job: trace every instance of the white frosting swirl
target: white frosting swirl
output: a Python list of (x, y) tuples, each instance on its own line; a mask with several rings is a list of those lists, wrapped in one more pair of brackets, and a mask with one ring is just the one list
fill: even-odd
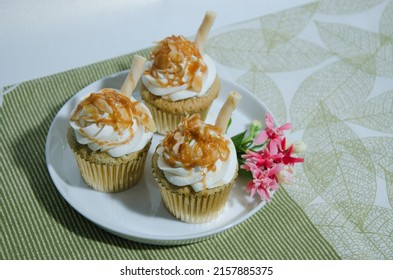
[(225, 161), (218, 160), (215, 165), (215, 171), (208, 171), (206, 167), (200, 167), (198, 166), (191, 169), (185, 169), (180, 162), (174, 168), (168, 165), (163, 158), (163, 148), (161, 147), (157, 150), (158, 156), (158, 166), (163, 172), (167, 180), (172, 184), (179, 187), (189, 185), (191, 185), (195, 192), (202, 191), (204, 188), (211, 189), (219, 186), (231, 182), (237, 171), (238, 166), (235, 146), (231, 140), (226, 135), (225, 138), (229, 143), (229, 147), (230, 153), (228, 159)]
[[(142, 77), (142, 81), (146, 88), (154, 95), (174, 101), (182, 100), (187, 98), (203, 96), (213, 84), (215, 80), (216, 76), (216, 67), (214, 61), (206, 54), (202, 56), (208, 70), (203, 74), (202, 79), (202, 88), (200, 92), (192, 91), (194, 90), (187, 89), (188, 84), (184, 84), (180, 86), (174, 86), (162, 87), (158, 81), (154, 77), (149, 74), (154, 61), (152, 60), (145, 62), (145, 73)], [(166, 83), (166, 78), (162, 75), (158, 74), (160, 77), (162, 83)], [(186, 73), (184, 79), (189, 79)], [(196, 75), (202, 75), (202, 73), (197, 72)]]
[[(121, 130), (116, 129), (111, 125), (106, 125), (98, 124), (93, 121), (88, 123), (88, 124), (77, 121), (70, 120), (70, 125), (74, 130), (77, 142), (83, 145), (87, 145), (93, 151), (101, 151), (106, 152), (113, 157), (119, 157), (140, 150), (145, 147), (153, 136), (153, 132), (146, 129), (142, 123), (133, 116), (133, 123), (131, 128)], [(104, 112), (99, 112), (99, 119), (104, 119), (108, 117), (108, 113)], [(139, 106), (143, 106), (146, 110), (143, 111), (149, 114), (150, 119), (151, 117), (150, 112), (144, 104), (140, 103)], [(136, 101), (132, 96), (131, 99), (132, 103)], [(83, 117), (86, 117), (86, 111), (83, 112)], [(72, 116), (77, 109), (75, 108), (71, 115)], [(133, 133), (132, 137), (129, 136)]]

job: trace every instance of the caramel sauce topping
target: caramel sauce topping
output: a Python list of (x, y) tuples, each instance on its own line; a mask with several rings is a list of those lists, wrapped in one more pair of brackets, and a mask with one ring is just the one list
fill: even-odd
[(192, 89), (198, 93), (202, 88), (202, 76), (207, 71), (207, 67), (203, 60), (200, 52), (193, 42), (182, 36), (178, 36), (172, 35), (159, 42), (152, 52), (151, 57), (154, 61), (150, 70), (146, 70), (145, 73), (154, 77), (161, 87), (168, 87), (188, 85), (187, 89)]
[[(126, 96), (112, 89), (103, 89), (98, 93), (92, 93), (87, 98), (80, 102), (72, 115), (71, 115), (70, 120), (76, 122), (81, 127), (80, 131), (82, 135), (99, 144), (100, 145), (115, 145), (127, 143), (129, 141), (133, 138), (134, 134), (132, 127), (134, 123), (133, 118), (134, 117), (142, 123), (149, 117), (144, 113), (140, 112), (137, 108), (139, 103), (138, 101), (132, 101)], [(108, 125), (111, 126), (121, 135), (127, 130), (130, 132), (130, 136), (123, 141), (114, 143), (107, 141), (98, 140), (84, 132), (83, 128), (84, 128), (94, 123), (101, 128)]]
[(180, 162), (186, 170), (197, 166), (206, 167), (208, 171), (215, 171), (215, 165), (218, 160), (224, 161), (228, 159), (230, 152), (227, 140), (223, 136), (215, 126), (204, 123), (201, 119), (199, 114), (195, 114), (187, 118), (184, 118), (177, 129), (168, 133), (162, 142), (162, 146), (164, 149), (164, 161), (169, 165), (173, 167), (176, 166), (176, 162)]

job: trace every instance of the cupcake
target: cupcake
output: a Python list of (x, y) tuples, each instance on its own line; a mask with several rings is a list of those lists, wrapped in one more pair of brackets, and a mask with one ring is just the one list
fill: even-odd
[(188, 117), (184, 117), (178, 127), (168, 133), (157, 148), (152, 159), (153, 174), (158, 184), (164, 205), (173, 216), (182, 221), (190, 223), (206, 223), (216, 218), (222, 211), (237, 177), (238, 165), (235, 146), (229, 137), (224, 134), (231, 114), (240, 98), (239, 94), (232, 92), (220, 112), (215, 125), (206, 124), (198, 113)]
[(221, 87), (219, 79), (216, 72), (216, 67), (214, 62), (208, 55), (203, 53), (203, 47), (210, 29), (215, 19), (215, 14), (211, 12), (207, 12), (194, 41), (191, 41), (182, 36), (177, 36), (173, 35), (166, 38), (159, 42), (152, 52), (150, 58), (145, 64), (144, 72), (142, 76), (142, 80), (141, 95), (143, 100), (152, 113), (155, 122), (157, 126), (157, 132), (164, 135), (167, 132), (176, 128), (184, 116), (191, 115), (197, 112), (201, 117), (204, 120), (214, 99), (218, 96)]
[(126, 190), (136, 184), (142, 176), (146, 159), (155, 129), (155, 124), (147, 107), (140, 102), (134, 99), (131, 95), (143, 71), (144, 58), (140, 56), (135, 56), (128, 76), (120, 90), (105, 88), (98, 92), (90, 94), (77, 104), (70, 117), (70, 126), (67, 132), (67, 139), (70, 147), (75, 157), (82, 177), (86, 183), (97, 191), (108, 192), (118, 192)]

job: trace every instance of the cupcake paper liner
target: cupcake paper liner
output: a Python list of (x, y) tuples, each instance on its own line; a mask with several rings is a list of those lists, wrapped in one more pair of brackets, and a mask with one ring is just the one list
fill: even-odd
[(151, 144), (151, 139), (143, 149), (115, 159), (105, 152), (101, 152), (99, 151), (93, 152), (85, 145), (77, 144), (73, 131), (69, 128), (68, 135), (68, 141), (75, 158), (82, 177), (87, 185), (98, 191), (105, 192), (120, 192), (128, 189), (135, 185), (140, 179), (144, 171), (144, 168), (148, 152)]
[(161, 185), (160, 186), (160, 191), (165, 205), (168, 210), (173, 216), (182, 221), (189, 223), (206, 223), (213, 220), (219, 216), (225, 207), (225, 205), (233, 184), (228, 184), (218, 187), (223, 189), (205, 197), (191, 194), (190, 195), (180, 194), (176, 192), (172, 192)]
[(111, 165), (105, 164), (99, 164), (88, 161), (84, 159), (75, 151), (74, 154), (82, 177), (86, 183), (88, 185), (98, 191), (105, 192), (120, 192), (128, 189), (135, 185), (140, 179), (143, 173), (147, 155), (147, 151), (135, 159), (128, 162)]
[(207, 93), (199, 97), (194, 97), (182, 100), (174, 101), (167, 100), (156, 96), (150, 93), (146, 87), (142, 84), (141, 91), (141, 97), (145, 104), (149, 109), (156, 124), (158, 134), (164, 135), (169, 131), (175, 129), (184, 117), (197, 113), (201, 115), (201, 119), (205, 120), (210, 108), (212, 104), (219, 94), (221, 87), (221, 82), (217, 75), (212, 86), (208, 89)]
[[(164, 111), (157, 107), (146, 102), (145, 104), (149, 109), (155, 122), (157, 129), (157, 133), (164, 135), (168, 132), (175, 129), (179, 124), (181, 122), (182, 118), (188, 116), (189, 113), (175, 114), (174, 114)], [(195, 111), (191, 113), (197, 113), (201, 115), (201, 119), (204, 121), (208, 113), (209, 109), (204, 109), (206, 110)]]

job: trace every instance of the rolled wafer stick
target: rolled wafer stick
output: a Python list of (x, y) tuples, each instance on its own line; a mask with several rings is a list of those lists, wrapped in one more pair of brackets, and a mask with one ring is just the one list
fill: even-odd
[(235, 91), (231, 91), (228, 96), (223, 106), (222, 106), (216, 119), (215, 126), (220, 129), (221, 133), (225, 133), (226, 129), (227, 129), (228, 123), (231, 117), (232, 112), (234, 111), (241, 99), (241, 95)]
[(135, 55), (133, 60), (129, 71), (127, 77), (124, 82), (121, 88), (121, 92), (125, 95), (129, 97), (131, 97), (132, 93), (136, 86), (144, 70), (144, 64), (146, 60), (147, 59), (143, 57), (138, 55)]
[(207, 11), (203, 20), (199, 28), (196, 36), (194, 42), (195, 44), (198, 48), (201, 53), (204, 49), (204, 45), (207, 38), (209, 32), (214, 22), (216, 17), (215, 13), (211, 11)]
[[(131, 98), (132, 93), (134, 90), (144, 70), (144, 64), (147, 59), (139, 55), (135, 55), (131, 65), (130, 69), (126, 78), (121, 88), (121, 93)], [(147, 107), (143, 106), (139, 101), (135, 106), (140, 112), (144, 113), (146, 117), (142, 117), (141, 120), (144, 126), (151, 131), (154, 132), (156, 131), (156, 127), (154, 122), (149, 111), (148, 111)]]

